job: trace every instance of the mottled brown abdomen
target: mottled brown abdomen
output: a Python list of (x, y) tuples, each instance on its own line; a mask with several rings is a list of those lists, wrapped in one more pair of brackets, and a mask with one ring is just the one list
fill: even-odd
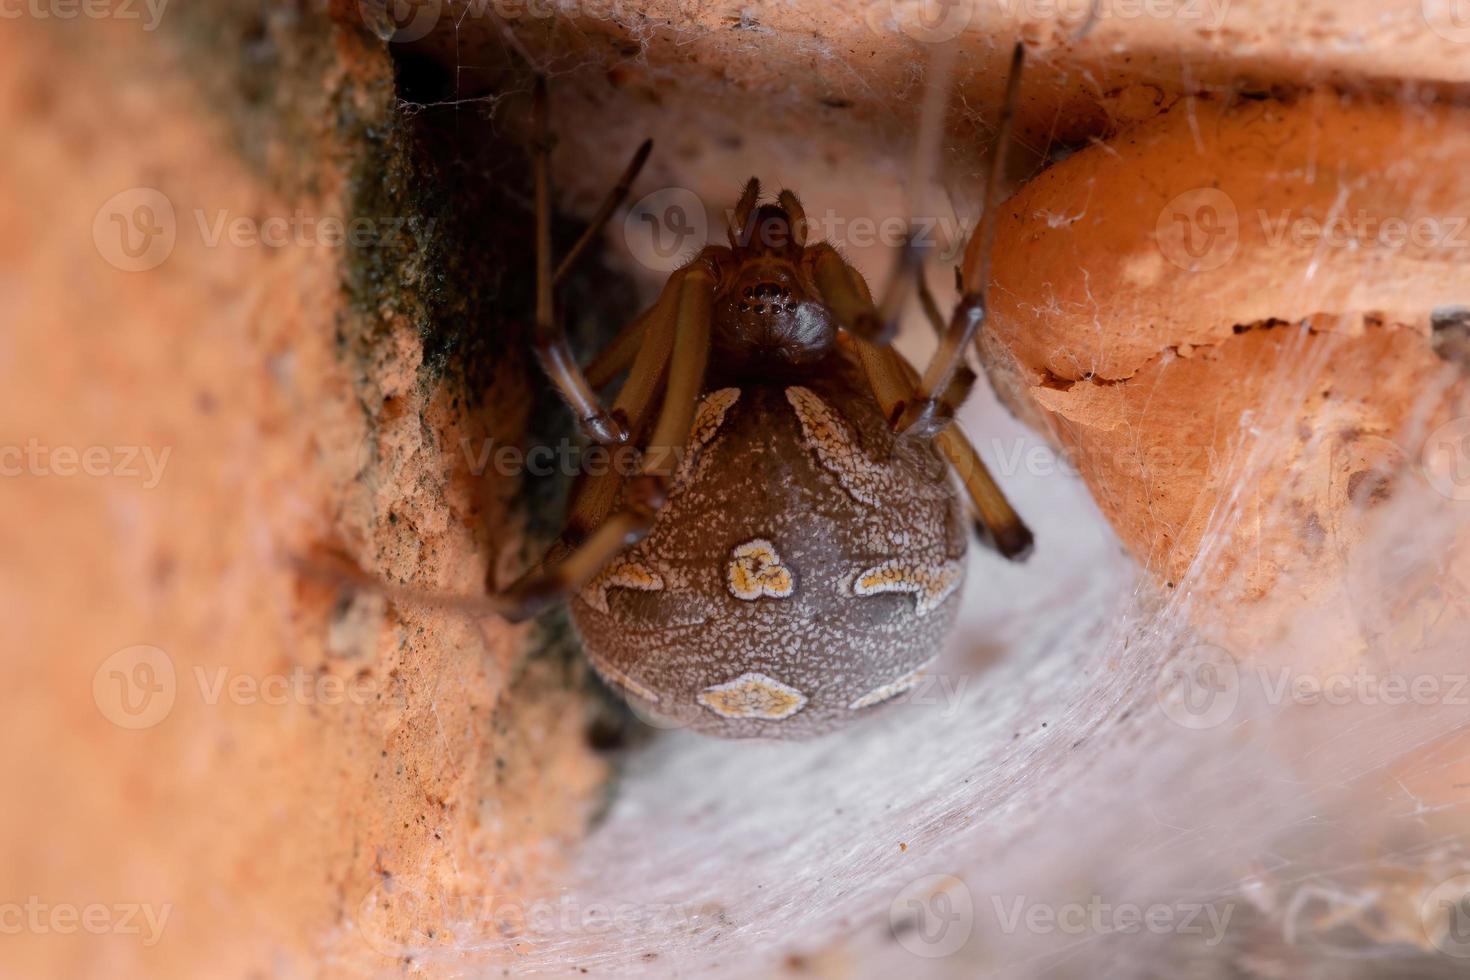
[(874, 400), (849, 371), (833, 371), (799, 385), (766, 384), (719, 388), (707, 392), (667, 504), (646, 538), (609, 564), (570, 604), (573, 618), (597, 671), (641, 708), (710, 734), (732, 737), (797, 737), (818, 734), (905, 691), (937, 654), (955, 616), (968, 531), (946, 467), (926, 443), (893, 439)]

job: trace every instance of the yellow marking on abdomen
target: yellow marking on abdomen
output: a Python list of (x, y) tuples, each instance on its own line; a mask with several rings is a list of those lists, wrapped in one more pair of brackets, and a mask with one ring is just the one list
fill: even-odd
[(633, 561), (616, 559), (592, 579), (580, 592), (580, 596), (586, 603), (605, 615), (610, 613), (607, 593), (610, 588), (623, 588), (646, 592), (659, 591), (666, 587), (662, 576), (646, 565)]
[(850, 586), (851, 595), (870, 596), (884, 593), (905, 592), (916, 596), (916, 614), (922, 616), (936, 608), (958, 587), (963, 577), (963, 563), (959, 561), (948, 561), (938, 565), (929, 565), (897, 559), (892, 559), (859, 573)]
[(821, 465), (835, 476), (846, 491), (857, 501), (873, 506), (882, 506), (884, 484), (890, 479), (887, 471), (864, 454), (839, 414), (809, 388), (794, 386), (785, 390), (786, 398), (795, 411), (807, 448), (813, 452)]
[(748, 672), (730, 681), (706, 688), (697, 696), (699, 702), (722, 717), (733, 719), (755, 718), (769, 720), (785, 720), (804, 708), (808, 698), (798, 690), (759, 672)]
[(697, 479), (703, 474), (707, 461), (705, 452), (713, 441), (728, 412), (740, 398), (740, 389), (732, 387), (710, 391), (699, 403), (691, 428), (691, 434), (685, 449), (685, 455), (672, 482), (674, 490), (680, 489)]
[(755, 539), (735, 548), (727, 568), (727, 584), (732, 595), (742, 600), (753, 601), (763, 597), (780, 598), (790, 597), (794, 590), (794, 576), (784, 564), (771, 543), (764, 539)]

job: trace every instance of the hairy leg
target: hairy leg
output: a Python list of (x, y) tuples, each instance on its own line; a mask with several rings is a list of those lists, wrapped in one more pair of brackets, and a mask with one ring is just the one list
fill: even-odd
[(565, 331), (556, 315), (553, 289), (555, 277), (552, 270), (550, 153), (552, 144), (549, 114), (549, 102), (545, 79), (538, 76), (535, 89), (535, 133), (533, 143), (533, 164), (535, 187), (536, 303), (533, 342), (535, 353), (543, 369), (575, 416), (583, 432), (589, 439), (604, 445), (615, 445), (627, 442), (627, 427), (618, 417), (604, 408), (574, 359)]
[[(951, 424), (930, 438), (949, 462), (964, 484), (976, 516), (980, 536), (1007, 559), (1023, 560), (1031, 552), (1034, 537), (1007, 499), (974, 447), (959, 429)], [(879, 347), (852, 337), (852, 343), (884, 411), (890, 418), (906, 400), (913, 397), (918, 373), (891, 347)]]
[(901, 432), (917, 429), (934, 434), (945, 425), (941, 415), (942, 397), (963, 364), (967, 350), (984, 321), (987, 311), (987, 293), (990, 270), (990, 255), (994, 240), (1001, 185), (1003, 181), (1006, 153), (1011, 138), (1025, 46), (1017, 42), (1010, 65), (1004, 104), (991, 157), (981, 221), (967, 246), (962, 275), (962, 296), (941, 338), (938, 348), (926, 367), (915, 395), (906, 402), (894, 423), (895, 430)]

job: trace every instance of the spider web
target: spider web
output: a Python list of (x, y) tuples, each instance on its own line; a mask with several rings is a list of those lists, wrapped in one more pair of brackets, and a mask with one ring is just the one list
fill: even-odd
[[(1224, 493), (1191, 574), (1166, 591), (1127, 557), (1080, 479), (987, 392), (977, 392), (960, 419), (1000, 475), (1035, 530), (1040, 547), (1029, 563), (1015, 567), (986, 552), (972, 553), (960, 622), (937, 672), (900, 704), (836, 737), (800, 744), (729, 743), (671, 730), (625, 759), (608, 811), (581, 846), (560, 890), (489, 929), (485, 909), (445, 909), (442, 939), (393, 937), (390, 948), (431, 969), (478, 974), (514, 950), (517, 974), (770, 976), (784, 967), (863, 977), (1452, 976), (1463, 962), (1437, 956), (1423, 903), (1436, 884), (1470, 873), (1470, 844), (1448, 829), (1464, 819), (1464, 795), (1427, 797), (1420, 787), (1450, 780), (1463, 758), (1449, 740), (1467, 721), (1465, 704), (1348, 703), (1326, 713), (1283, 702), (1274, 676), (1244, 669), (1222, 687), (1236, 699), (1224, 721), (1198, 729), (1179, 721), (1178, 672), (1211, 683), (1224, 668), (1194, 592), (1247, 508), (1240, 494)], [(1470, 597), (1446, 573), (1470, 513), (1414, 478), (1404, 479), (1351, 554), (1344, 583), (1386, 663), (1441, 677), (1458, 676), (1470, 624)], [(1258, 418), (1243, 420), (1233, 484), (1244, 488), (1281, 447), (1272, 429), (1295, 417), (1326, 369), (1324, 348), (1299, 331)], [(1301, 665), (1332, 661), (1337, 630), (1306, 604), (1248, 656), (1252, 662)], [(817, 38), (798, 43), (855, 89), (869, 84), (855, 60)], [(619, 25), (641, 44), (681, 44), (688, 26), (628, 19)], [(537, 63), (542, 72), (574, 80), (605, 62), (584, 52)], [(1429, 638), (1404, 631), (1400, 599), (1430, 603)], [(976, 174), (955, 173), (948, 189), (958, 211), (974, 213)], [(555, 18), (540, 41), (564, 31), (574, 52), (594, 46), (571, 22)], [(481, 118), (502, 96), (469, 95), (454, 102)], [(994, 112), (960, 102), (959, 112), (982, 134)], [(749, 9), (733, 11), (753, 45), (762, 43), (758, 17)], [(872, 166), (890, 181), (903, 171), (901, 151)], [(926, 350), (925, 327), (909, 323), (902, 347)], [(883, 256), (858, 256), (871, 280), (883, 279)], [(456, 20), (456, 79), (484, 65), (463, 59)], [(912, 127), (907, 121), (875, 136), (897, 147)], [(1052, 155), (1051, 135), (1031, 136), (1037, 157)], [(1137, 922), (1126, 909), (1159, 910)], [(975, 156), (951, 146), (950, 160)]]

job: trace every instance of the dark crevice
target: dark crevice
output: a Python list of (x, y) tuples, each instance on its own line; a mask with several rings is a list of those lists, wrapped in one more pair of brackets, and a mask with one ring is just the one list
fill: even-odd
[(1232, 326), (1232, 334), (1239, 335), (1254, 331), (1274, 329), (1293, 325), (1291, 321), (1275, 318), (1266, 318), (1268, 319), (1247, 323), (1238, 323)]
[(1449, 306), (1434, 310), (1431, 315), (1431, 340), (1433, 349), (1440, 358), (1465, 370), (1470, 370), (1470, 306)]
[[(455, 98), (453, 73), (434, 60), (418, 56), (401, 45), (387, 45), (393, 73), (371, 93), (343, 93), (338, 109), (358, 130), (342, 142), (357, 148), (347, 197), (349, 214), (397, 224), (404, 231), (399, 240), (348, 250), (345, 285), (351, 302), (345, 345), (370, 377), (394, 354), (393, 332), (411, 328), (421, 340), (423, 351), (418, 383), (425, 389), (444, 386), (458, 410), (527, 447), (578, 441), (572, 417), (536, 366), (529, 345), (535, 293), (534, 216), (530, 161), (519, 136), (527, 130), (529, 79), (507, 75), (482, 101), (468, 104)], [(575, 351), (583, 363), (638, 310), (635, 285), (606, 268), (594, 246), (558, 290), (558, 302)], [(533, 562), (563, 522), (570, 477), (553, 466), (550, 473), (522, 473), (519, 496), (527, 524), (523, 562)], [(562, 608), (543, 616), (527, 652), (538, 661), (577, 662), (576, 642)], [(580, 222), (557, 216), (552, 223), (557, 255), (564, 255), (583, 230)], [(375, 116), (359, 119), (357, 105), (374, 106)]]

